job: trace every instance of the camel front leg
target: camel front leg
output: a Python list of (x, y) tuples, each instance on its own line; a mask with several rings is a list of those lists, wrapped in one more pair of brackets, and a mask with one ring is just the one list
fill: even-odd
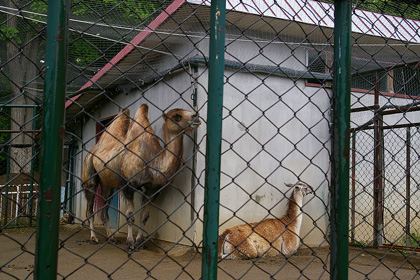
[(136, 248), (142, 249), (146, 248), (145, 243), (145, 239), (143, 235), (144, 229), (147, 222), (149, 218), (149, 214), (151, 206), (151, 198), (146, 195), (144, 195), (142, 201), (142, 209), (140, 210), (141, 216), (141, 222), (136, 239)]
[(116, 240), (112, 231), (111, 230), (109, 223), (109, 216), (110, 198), (114, 191), (114, 189), (110, 188), (108, 189), (102, 189), (102, 193), (104, 201), (104, 206), (102, 210), (101, 216), (103, 224), (105, 228), (107, 236), (107, 239), (110, 243), (117, 244), (117, 240)]
[(129, 251), (130, 252), (135, 250), (135, 244), (133, 236), (133, 225), (135, 221), (134, 212), (133, 213), (134, 206), (134, 202), (132, 198), (131, 200), (127, 200), (128, 204), (128, 208), (126, 212), (127, 224), (128, 228), (127, 233), (127, 242), (126, 240), (127, 247), (127, 251)]

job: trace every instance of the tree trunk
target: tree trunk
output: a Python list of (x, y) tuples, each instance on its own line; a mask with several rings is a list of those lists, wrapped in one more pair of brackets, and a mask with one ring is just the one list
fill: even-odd
[[(13, 99), (12, 104), (17, 106), (11, 108), (11, 130), (18, 130), (22, 132), (11, 134), (10, 173), (30, 173), (31, 169), (32, 147), (33, 143), (32, 134), (25, 134), (24, 131), (33, 129), (34, 117), (32, 107), (18, 107), (18, 105), (26, 105), (35, 104), (34, 95), (29, 93), (36, 91), (37, 86), (35, 82), (40, 73), (40, 69), (36, 66), (40, 40), (39, 38), (40, 34), (35, 32), (27, 32), (20, 30), (19, 38), (21, 42), (11, 39), (7, 42), (7, 55), (8, 61), (7, 66), (9, 67), (11, 84)], [(9, 28), (17, 28), (18, 17), (9, 14), (7, 22)], [(16, 7), (16, 2), (8, 1), (9, 7)]]

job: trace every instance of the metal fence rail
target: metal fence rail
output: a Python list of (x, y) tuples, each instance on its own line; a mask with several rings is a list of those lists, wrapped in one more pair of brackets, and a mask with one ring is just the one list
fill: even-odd
[(419, 109), (420, 21), (419, 6), (409, 1), (251, 1), (147, 0), (70, 1), (4, 0), (0, 6), (0, 166), (0, 279), (85, 279), (284, 279), (417, 279), (420, 272), (418, 215)]

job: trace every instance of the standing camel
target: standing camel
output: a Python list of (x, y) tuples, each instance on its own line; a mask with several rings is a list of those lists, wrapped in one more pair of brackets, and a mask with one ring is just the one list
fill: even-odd
[[(135, 117), (131, 120), (129, 110), (127, 109), (119, 113), (101, 136), (97, 144), (93, 147), (85, 158), (83, 167), (82, 176), (84, 190), (87, 201), (86, 215), (88, 219), (91, 232), (90, 239), (91, 243), (98, 243), (94, 228), (93, 221), (94, 214), (93, 210), (95, 194), (99, 184), (101, 185), (102, 193), (105, 202), (101, 217), (104, 224), (109, 241), (115, 243), (115, 239), (110, 229), (108, 212), (109, 206), (109, 199), (115, 189), (122, 189), (122, 193), (128, 204), (126, 215), (128, 223), (127, 249), (131, 251), (141, 247), (144, 243), (143, 230), (148, 219), (151, 203), (151, 195), (161, 187), (171, 182), (174, 176), (184, 164), (184, 148), (183, 137), (185, 133), (189, 133), (201, 124), (197, 113), (181, 109), (173, 109), (163, 115), (164, 123), (162, 127), (163, 133), (164, 147), (161, 146), (160, 141), (154, 132), (148, 119), (148, 105), (142, 104), (136, 113)], [(141, 223), (135, 242), (133, 237), (134, 211), (134, 195), (138, 190), (142, 195), (142, 205), (140, 211)]]
[(288, 201), (285, 215), (280, 218), (270, 219), (266, 219), (260, 222), (239, 225), (225, 230), (219, 237), (218, 245), (219, 257), (226, 259), (253, 259), (258, 257), (271, 256), (282, 254), (288, 256), (293, 253), (299, 248), (300, 240), (299, 236), (302, 223), (302, 211), (303, 197), (308, 194), (313, 192), (312, 187), (301, 183), (295, 184), (285, 184), (293, 189)]

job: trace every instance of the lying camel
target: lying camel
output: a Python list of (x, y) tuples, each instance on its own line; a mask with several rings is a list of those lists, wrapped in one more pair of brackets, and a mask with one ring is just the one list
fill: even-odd
[(218, 242), (218, 247), (219, 257), (226, 259), (253, 259), (258, 257), (273, 256), (280, 254), (288, 256), (296, 251), (300, 244), (300, 238), (299, 236), (302, 223), (302, 209), (303, 197), (308, 194), (313, 192), (312, 187), (305, 184), (300, 183), (296, 184), (285, 184), (293, 189), (287, 205), (287, 210), (283, 217), (276, 219), (266, 219), (260, 222), (238, 225), (224, 231), (220, 236)]
[[(128, 209), (126, 213), (128, 224), (127, 249), (131, 251), (144, 245), (143, 231), (148, 218), (153, 194), (160, 188), (171, 182), (184, 163), (184, 150), (183, 137), (185, 133), (189, 133), (201, 124), (197, 113), (181, 109), (174, 109), (163, 115), (164, 123), (162, 127), (165, 143), (163, 148), (159, 139), (155, 134), (148, 119), (148, 106), (144, 103), (138, 110), (134, 118), (130, 119), (130, 111), (127, 109), (119, 113), (101, 136), (97, 144), (93, 147), (85, 158), (83, 167), (82, 176), (84, 191), (87, 201), (86, 215), (88, 219), (91, 232), (90, 239), (91, 243), (98, 243), (94, 228), (93, 221), (94, 214), (93, 210), (95, 194), (99, 184), (101, 185), (102, 195), (105, 201), (101, 217), (104, 224), (109, 241), (115, 243), (115, 239), (110, 229), (108, 213), (110, 198), (115, 189), (122, 189), (122, 193), (128, 204)], [(134, 192), (140, 192), (143, 197), (140, 212), (141, 222), (136, 241), (134, 241), (132, 227), (134, 223)]]

